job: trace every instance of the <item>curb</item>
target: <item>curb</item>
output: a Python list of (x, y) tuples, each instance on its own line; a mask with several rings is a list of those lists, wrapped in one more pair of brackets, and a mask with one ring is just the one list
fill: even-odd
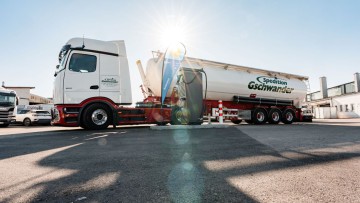
[(203, 125), (176, 125), (158, 126), (151, 126), (150, 129), (153, 130), (181, 130), (198, 129), (217, 129), (228, 128), (229, 126), (230, 125), (218, 124), (214, 124), (208, 125), (210, 124), (207, 124)]

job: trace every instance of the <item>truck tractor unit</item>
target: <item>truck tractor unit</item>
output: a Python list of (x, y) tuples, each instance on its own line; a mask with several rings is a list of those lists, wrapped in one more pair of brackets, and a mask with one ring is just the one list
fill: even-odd
[[(142, 81), (141, 90), (144, 96), (143, 101), (136, 103), (135, 107), (131, 107), (132, 102), (131, 85), (127, 56), (124, 41), (103, 41), (79, 38), (73, 38), (64, 45), (59, 54), (59, 64), (56, 68), (54, 86), (54, 107), (52, 111), (53, 125), (70, 126), (80, 126), (86, 129), (103, 129), (111, 125), (153, 124), (164, 125), (169, 123), (173, 125), (201, 125), (205, 119), (219, 119), (219, 101), (221, 100), (223, 107), (224, 120), (229, 120), (238, 125), (243, 120), (248, 123), (259, 124), (269, 123), (274, 124), (282, 123), (289, 124), (295, 121), (310, 121), (312, 116), (302, 114), (301, 108), (305, 100), (307, 89), (306, 82), (308, 77), (229, 64), (195, 58), (185, 57), (172, 81), (168, 92), (162, 92), (161, 84), (163, 79), (164, 53), (154, 52), (154, 56), (147, 63), (145, 72), (140, 61), (136, 61)], [(164, 102), (160, 102), (162, 94), (166, 95)]]
[(15, 116), (14, 112), (16, 112), (16, 105), (17, 103), (16, 92), (11, 90), (5, 89), (2, 87), (0, 87), (0, 127), (8, 127), (10, 123), (15, 121)]

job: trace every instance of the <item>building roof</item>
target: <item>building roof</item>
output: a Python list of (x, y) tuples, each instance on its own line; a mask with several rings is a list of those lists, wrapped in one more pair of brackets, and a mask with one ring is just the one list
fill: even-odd
[(35, 89), (35, 87), (25, 86), (3, 86), (3, 87), (8, 89), (17, 88), (30, 89)]

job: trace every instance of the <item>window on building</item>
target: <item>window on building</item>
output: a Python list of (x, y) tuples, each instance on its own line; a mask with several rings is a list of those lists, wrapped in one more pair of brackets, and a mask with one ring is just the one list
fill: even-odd
[(339, 109), (340, 107), (339, 111), (342, 112), (342, 105), (339, 105)]
[(92, 55), (80, 54), (74, 53), (71, 57), (69, 65), (69, 70), (76, 72), (88, 73), (89, 72), (95, 72), (96, 68), (97, 61), (96, 56)]
[(350, 111), (354, 112), (352, 111), (356, 110), (354, 108), (354, 104), (350, 104)]
[(346, 103), (345, 107), (345, 111), (348, 112), (349, 111), (348, 106)]
[(335, 107), (336, 111), (338, 111), (338, 108), (336, 104)]

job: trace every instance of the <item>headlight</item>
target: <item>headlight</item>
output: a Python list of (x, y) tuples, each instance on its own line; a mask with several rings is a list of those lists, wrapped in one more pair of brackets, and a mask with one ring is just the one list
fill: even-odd
[(55, 122), (61, 121), (60, 120), (60, 118), (58, 109), (54, 108), (52, 111), (52, 118), (54, 121)]

